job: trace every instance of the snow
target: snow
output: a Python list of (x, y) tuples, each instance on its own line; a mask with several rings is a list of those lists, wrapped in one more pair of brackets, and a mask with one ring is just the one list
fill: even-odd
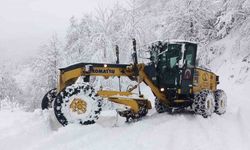
[[(155, 41), (155, 39), (182, 39), (199, 41), (199, 57), (204, 65), (220, 76), (220, 83), (219, 88), (226, 91), (228, 98), (228, 106), (226, 114), (220, 116), (215, 114), (207, 119), (190, 113), (181, 113), (170, 115), (166, 113), (162, 114), (156, 113), (155, 109), (150, 110), (148, 115), (138, 122), (127, 124), (124, 118), (119, 117), (116, 124), (116, 111), (104, 110), (96, 124), (85, 126), (74, 124), (63, 127), (57, 122), (52, 110), (44, 111), (37, 109), (33, 112), (26, 112), (10, 104), (11, 100), (5, 99), (1, 101), (0, 120), (0, 150), (61, 150), (74, 149), (79, 150), (122, 149), (136, 150), (140, 149), (147, 150), (168, 150), (250, 150), (250, 115), (249, 101), (250, 71), (249, 18), (249, 1), (237, 1), (229, 0), (224, 7), (224, 1), (218, 0), (213, 2), (207, 1), (194, 1), (190, 6), (186, 6), (186, 1), (171, 0), (168, 2), (160, 0), (153, 1), (145, 0), (139, 7), (137, 13), (131, 15), (129, 10), (123, 11), (118, 7), (113, 10), (116, 15), (99, 13), (99, 16), (83, 16), (78, 23), (73, 17), (70, 22), (69, 33), (62, 47), (54, 38), (45, 45), (45, 53), (33, 60), (28, 60), (27, 67), (11, 68), (13, 62), (5, 63), (7, 70), (16, 70), (5, 75), (4, 66), (0, 70), (3, 77), (11, 77), (14, 73), (14, 79), (8, 78), (7, 82), (12, 84), (2, 84), (7, 93), (19, 93), (14, 89), (14, 85), (19, 85), (24, 92), (20, 97), (15, 95), (15, 102), (22, 103), (29, 106), (31, 110), (40, 106), (40, 100), (49, 86), (45, 81), (54, 74), (55, 66), (50, 66), (57, 60), (64, 60), (58, 65), (65, 65), (76, 62), (102, 62), (111, 63), (115, 62), (113, 45), (119, 45), (120, 49), (121, 62), (130, 62), (131, 36), (135, 34), (138, 44), (138, 50), (149, 41)], [(148, 87), (142, 86), (142, 92), (152, 103), (154, 108), (154, 97)], [(113, 79), (105, 84), (112, 89), (117, 79)], [(59, 48), (54, 46), (59, 46), (61, 56), (50, 54)], [(216, 20), (212, 27), (206, 21)], [(190, 23), (194, 23), (194, 27), (190, 29)], [(140, 32), (134, 33), (134, 27)], [(134, 18), (137, 24), (131, 23)], [(127, 80), (123, 80), (122, 84), (126, 84)], [(243, 8), (238, 7), (238, 2)], [(90, 36), (86, 37), (90, 30)], [(13, 84), (16, 78), (17, 84)], [(104, 81), (98, 80), (98, 84)]]
[[(250, 122), (249, 118), (250, 110), (248, 106), (249, 101), (248, 94), (246, 89), (250, 82), (242, 84), (234, 84), (222, 80), (223, 84), (221, 88), (225, 90), (228, 96), (228, 108), (226, 114), (220, 116), (215, 114), (211, 118), (205, 119), (198, 115), (183, 113), (171, 115), (166, 113), (160, 114), (156, 113), (154, 109), (150, 110), (148, 115), (143, 119), (137, 122), (126, 124), (124, 118), (119, 117), (117, 123), (115, 123), (116, 115), (114, 111), (103, 111), (100, 118), (95, 125), (82, 126), (77, 124), (73, 124), (63, 127), (57, 122), (53, 114), (53, 110), (45, 111), (38, 109), (34, 112), (25, 112), (21, 110), (13, 110), (15, 111), (4, 110), (0, 111), (0, 147), (4, 150), (55, 150), (68, 149), (83, 150), (117, 149), (121, 150), (125, 149), (136, 150), (140, 149), (147, 150), (157, 149), (188, 150), (236, 150), (234, 149), (246, 150), (250, 149)], [(151, 101), (153, 97), (148, 87), (143, 86), (142, 90)]]

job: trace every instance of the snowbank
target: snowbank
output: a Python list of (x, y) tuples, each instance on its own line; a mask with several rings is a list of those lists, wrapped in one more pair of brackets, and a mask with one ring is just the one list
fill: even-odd
[[(0, 111), (0, 148), (4, 150), (54, 150), (68, 149), (83, 150), (117, 149), (121, 150), (125, 149), (136, 150), (140, 149), (147, 150), (155, 149), (160, 150), (172, 149), (173, 150), (192, 150), (196, 149), (207, 150), (236, 150), (234, 149), (246, 150), (250, 149), (250, 122), (249, 118), (250, 110), (247, 103), (250, 102), (245, 89), (249, 83), (242, 85), (235, 84), (233, 87), (226, 84), (224, 88), (228, 95), (228, 110), (226, 114), (221, 116), (215, 114), (211, 117), (205, 120), (203, 117), (191, 114), (180, 114), (170, 115), (166, 113), (162, 114), (156, 113), (154, 109), (150, 111), (147, 117), (137, 122), (129, 124), (124, 123), (124, 118), (119, 118), (118, 122), (115, 127), (115, 112), (111, 111), (104, 111), (101, 117), (96, 124), (92, 125), (84, 126), (74, 124), (62, 127), (57, 123), (52, 111), (45, 111), (37, 110), (32, 113), (25, 112), (16, 110), (12, 112), (6, 111)], [(152, 93), (147, 95), (152, 100)], [(143, 88), (144, 92), (149, 89)]]

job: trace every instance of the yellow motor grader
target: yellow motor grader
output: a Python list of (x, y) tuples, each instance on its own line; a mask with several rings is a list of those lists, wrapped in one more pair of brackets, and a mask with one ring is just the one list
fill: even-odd
[[(84, 125), (93, 124), (97, 120), (102, 109), (103, 100), (107, 100), (114, 104), (117, 111), (120, 116), (125, 117), (127, 121), (138, 119), (147, 115), (149, 109), (153, 109), (150, 102), (139, 90), (138, 94), (132, 92), (139, 88), (139, 84), (143, 82), (150, 88), (155, 97), (155, 108), (158, 113), (168, 112), (172, 113), (178, 111), (187, 110), (201, 115), (205, 118), (212, 115), (212, 113), (222, 114), (225, 113), (227, 100), (225, 92), (221, 89), (217, 89), (217, 84), (219, 84), (219, 77), (215, 74), (205, 69), (197, 67), (196, 59), (197, 51), (197, 44), (192, 42), (182, 41), (160, 41), (152, 43), (149, 47), (150, 57), (150, 62), (146, 64), (142, 63), (138, 63), (136, 47), (136, 42), (133, 38), (133, 63), (129, 64), (119, 64), (119, 50), (116, 46), (117, 64), (95, 63), (80, 63), (60, 69), (60, 74), (58, 87), (49, 91), (44, 97), (42, 101), (42, 109), (53, 108), (57, 119), (64, 126), (70, 123), (79, 123)], [(116, 90), (118, 91), (104, 90), (101, 88), (97, 92), (89, 83), (91, 76), (101, 76), (106, 79), (110, 77), (127, 77), (131, 80), (137, 83), (126, 91)]]

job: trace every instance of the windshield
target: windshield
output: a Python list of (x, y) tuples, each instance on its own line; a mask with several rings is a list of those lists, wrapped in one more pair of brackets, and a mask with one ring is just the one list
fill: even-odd
[(184, 58), (188, 67), (194, 67), (195, 65), (195, 58), (197, 46), (194, 44), (187, 44), (186, 47), (185, 58)]
[(164, 46), (165, 49), (162, 53), (158, 55), (159, 60), (158, 65), (158, 67), (162, 69), (163, 73), (165, 69), (173, 69), (178, 63), (181, 57), (181, 45), (179, 44), (169, 44)]
[(176, 65), (177, 61), (177, 58), (179, 57), (171, 57), (170, 60), (170, 68), (172, 68)]
[(177, 64), (181, 57), (181, 45), (179, 44), (169, 44), (168, 47), (168, 51), (166, 53), (167, 62), (166, 65), (167, 63), (167, 68), (171, 68), (170, 69), (174, 68)]

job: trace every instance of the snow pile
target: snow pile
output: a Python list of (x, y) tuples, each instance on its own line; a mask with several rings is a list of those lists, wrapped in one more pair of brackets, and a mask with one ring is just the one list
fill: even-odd
[(7, 110), (3, 111), (1, 111), (0, 116), (1, 123), (0, 126), (0, 145), (1, 149), (6, 149), (4, 150), (11, 149), (26, 149), (31, 143), (35, 143), (38, 142), (41, 138), (45, 138), (51, 133), (52, 129), (49, 124), (49, 116), (46, 112), (42, 113), (41, 111), (37, 111), (33, 113), (27, 113), (20, 110), (16, 110), (11, 112)]
[[(126, 124), (124, 118), (119, 117), (115, 125), (116, 115), (115, 111), (103, 111), (101, 116), (97, 123), (93, 125), (84, 126), (73, 124), (63, 127), (59, 125), (53, 115), (53, 111), (45, 111), (37, 110), (33, 113), (29, 113), (21, 111), (16, 111), (12, 112), (6, 111), (0, 111), (0, 145), (1, 149), (16, 150), (14, 149), (25, 150), (57, 150), (55, 149), (98, 150), (104, 148), (108, 150), (113, 149), (128, 149), (135, 150), (139, 149), (150, 150), (155, 149), (159, 150), (172, 149), (177, 150), (182, 149), (191, 150), (195, 149), (210, 150), (223, 150), (221, 149), (232, 150), (239, 149), (244, 150), (248, 150), (250, 146), (249, 142), (250, 138), (250, 122), (249, 118), (250, 110), (247, 105), (250, 101), (246, 90), (250, 82), (243, 84), (232, 84), (231, 81), (222, 81), (223, 84), (221, 88), (225, 90), (228, 95), (228, 109), (226, 114), (220, 116), (215, 114), (211, 117), (207, 119), (197, 115), (189, 114), (178, 114), (170, 115), (166, 113), (162, 114), (156, 113), (154, 109), (150, 110), (148, 115), (143, 119), (134, 123)], [(153, 98), (152, 94), (147, 87), (143, 87), (142, 89), (146, 96), (151, 99), (153, 104)]]

